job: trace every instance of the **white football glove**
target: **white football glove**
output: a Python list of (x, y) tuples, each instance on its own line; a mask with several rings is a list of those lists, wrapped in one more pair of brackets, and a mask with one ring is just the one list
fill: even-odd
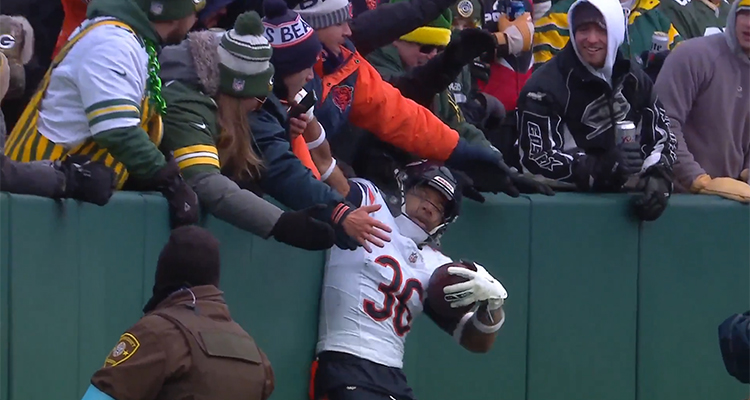
[(452, 308), (457, 308), (473, 304), (478, 302), (487, 301), (489, 310), (495, 310), (501, 307), (508, 296), (507, 292), (503, 285), (487, 272), (485, 268), (477, 263), (473, 263), (476, 267), (478, 271), (473, 271), (467, 268), (457, 267), (449, 267), (447, 271), (450, 274), (460, 276), (468, 279), (468, 281), (446, 286), (443, 290), (446, 295), (445, 299), (450, 303)]

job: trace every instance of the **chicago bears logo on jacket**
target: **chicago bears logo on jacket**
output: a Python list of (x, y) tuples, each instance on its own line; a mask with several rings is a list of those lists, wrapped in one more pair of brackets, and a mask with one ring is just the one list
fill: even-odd
[(349, 107), (352, 101), (353, 97), (353, 87), (348, 85), (338, 85), (331, 90), (331, 94), (333, 102), (336, 106), (341, 112), (345, 112)]

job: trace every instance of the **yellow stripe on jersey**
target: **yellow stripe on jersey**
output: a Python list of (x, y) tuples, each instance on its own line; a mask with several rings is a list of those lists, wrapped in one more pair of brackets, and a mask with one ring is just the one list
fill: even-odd
[(211, 145), (192, 145), (190, 146), (183, 147), (174, 151), (174, 157), (177, 158), (190, 153), (203, 152), (209, 152), (214, 154), (218, 156), (218, 152), (215, 146)]
[(209, 145), (193, 145), (180, 148), (174, 151), (175, 160), (182, 171), (183, 170), (195, 165), (209, 165), (217, 168), (221, 168), (218, 152), (215, 146)]
[(676, 29), (673, 24), (670, 24), (670, 28), (668, 33), (669, 39), (668, 47), (669, 49), (673, 49), (676, 41), (680, 36), (679, 32)]
[(178, 161), (178, 165), (182, 171), (183, 170), (196, 165), (208, 165), (213, 166), (220, 169), (220, 164), (218, 158), (210, 157), (197, 156), (195, 157), (186, 159)]
[(535, 29), (546, 27), (549, 25), (551, 25), (558, 29), (568, 29), (568, 20), (567, 13), (551, 13), (538, 20), (535, 24)]
[(87, 119), (92, 120), (102, 115), (120, 112), (132, 112), (139, 116), (140, 116), (140, 112), (136, 106), (130, 105), (121, 105), (119, 106), (112, 106), (100, 109), (87, 113)]
[(566, 35), (562, 35), (559, 31), (555, 30), (551, 30), (546, 32), (535, 33), (534, 37), (536, 46), (544, 45), (548, 45), (557, 50), (560, 51), (566, 46), (570, 39), (570, 37)]
[(542, 51), (537, 51), (533, 53), (534, 59), (534, 63), (537, 64), (542, 64), (547, 62), (552, 59), (553, 55), (550, 51), (546, 50), (540, 50)]

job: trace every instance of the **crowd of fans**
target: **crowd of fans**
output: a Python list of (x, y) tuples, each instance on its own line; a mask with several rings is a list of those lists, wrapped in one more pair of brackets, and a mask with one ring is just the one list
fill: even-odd
[[(465, 196), (482, 203), (482, 193), (554, 195), (554, 191), (611, 192), (634, 191), (633, 212), (643, 221), (655, 220), (663, 213), (673, 192), (717, 195), (745, 203), (750, 201), (750, 0), (545, 0), (391, 0), (63, 0), (54, 6), (33, 1), (4, 0), (0, 20), (0, 75), (2, 166), (0, 187), (3, 191), (106, 204), (114, 190), (159, 190), (168, 201), (172, 226), (196, 224), (202, 210), (256, 235), (310, 250), (382, 246), (391, 228), (370, 216), (379, 206), (355, 207), (347, 202), (348, 178), (359, 176), (376, 183), (386, 196), (398, 183), (393, 172), (415, 159), (439, 161), (459, 172)], [(282, 203), (287, 212), (263, 199), (265, 194)]]

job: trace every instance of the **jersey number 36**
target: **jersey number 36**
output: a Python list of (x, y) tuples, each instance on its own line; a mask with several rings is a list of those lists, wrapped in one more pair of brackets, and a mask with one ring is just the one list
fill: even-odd
[(373, 300), (366, 299), (363, 303), (363, 308), (368, 315), (375, 320), (381, 322), (391, 318), (395, 332), (400, 336), (404, 336), (411, 328), (412, 316), (407, 304), (415, 292), (422, 302), (423, 296), (423, 288), (420, 282), (415, 279), (407, 279), (405, 283), (403, 280), (403, 273), (399, 263), (393, 258), (389, 256), (380, 256), (374, 261), (379, 265), (393, 270), (393, 277), (390, 283), (380, 283), (377, 289), (384, 294), (384, 299), (382, 308), (378, 307)]

